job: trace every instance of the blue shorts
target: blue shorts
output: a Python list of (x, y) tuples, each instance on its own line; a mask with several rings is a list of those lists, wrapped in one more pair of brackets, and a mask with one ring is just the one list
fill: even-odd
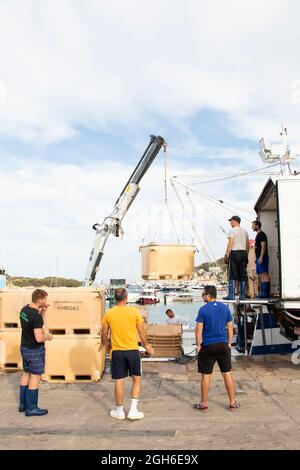
[(269, 260), (268, 256), (265, 256), (263, 259), (263, 261), (260, 265), (258, 261), (259, 259), (260, 258), (256, 258), (256, 272), (257, 274), (268, 273), (269, 271)]
[(119, 350), (112, 352), (111, 371), (112, 375), (112, 379), (116, 380), (121, 379), (128, 377), (128, 375), (133, 376), (141, 376), (141, 358), (139, 350), (127, 350), (125, 351)]
[(23, 347), (20, 348), (23, 362), (23, 370), (28, 373), (36, 375), (40, 375), (44, 374), (45, 370), (45, 347), (44, 345), (36, 349), (31, 349)]

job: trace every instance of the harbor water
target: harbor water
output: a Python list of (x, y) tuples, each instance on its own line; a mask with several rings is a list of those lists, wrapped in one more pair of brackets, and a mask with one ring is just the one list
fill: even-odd
[[(164, 305), (164, 296), (159, 294), (160, 301), (158, 304), (147, 305), (148, 313), (148, 323), (154, 323), (161, 324), (166, 323), (167, 318), (165, 314), (167, 309), (172, 309), (177, 317), (178, 317), (182, 320), (183, 324), (191, 326), (193, 329), (195, 326), (195, 322), (199, 309), (206, 303), (202, 301), (201, 293), (194, 294), (194, 301), (190, 302), (174, 302)], [(217, 291), (217, 301), (222, 301), (223, 296), (228, 292), (222, 289)]]

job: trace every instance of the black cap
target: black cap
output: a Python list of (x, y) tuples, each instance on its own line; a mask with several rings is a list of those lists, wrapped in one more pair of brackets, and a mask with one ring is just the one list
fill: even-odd
[(235, 215), (233, 216), (229, 219), (227, 220), (231, 221), (234, 220), (238, 222), (239, 224), (241, 222), (241, 218), (239, 216)]

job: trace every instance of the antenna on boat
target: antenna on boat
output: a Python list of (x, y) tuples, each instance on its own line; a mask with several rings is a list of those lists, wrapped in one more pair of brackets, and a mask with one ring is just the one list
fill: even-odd
[(259, 154), (262, 159), (265, 163), (269, 163), (273, 164), (280, 163), (281, 167), (281, 171), (282, 175), (286, 175), (297, 174), (297, 172), (292, 171), (291, 166), (295, 161), (296, 156), (300, 155), (300, 144), (295, 144), (289, 145), (287, 142), (287, 128), (282, 125), (282, 129), (279, 135), (283, 138), (283, 144), (270, 144), (267, 140), (263, 138), (259, 141), (260, 145), (260, 149)]

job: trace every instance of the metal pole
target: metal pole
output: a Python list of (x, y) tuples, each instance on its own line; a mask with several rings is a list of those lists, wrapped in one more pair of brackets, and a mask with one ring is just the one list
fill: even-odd
[(266, 337), (264, 323), (263, 310), (262, 312), (263, 308), (261, 305), (259, 308), (259, 314), (261, 326), (262, 334), (263, 345), (265, 346), (266, 344)]
[(244, 337), (245, 353), (246, 357), (248, 355), (248, 351), (247, 334), (247, 309), (246, 305), (248, 304), (244, 304)]
[(274, 349), (273, 344), (273, 334), (272, 319), (271, 315), (272, 315), (270, 311), (269, 313), (269, 321), (270, 327), (271, 343), (272, 349)]
[(164, 151), (164, 200), (166, 207), (168, 203), (167, 183), (167, 166), (166, 155), (166, 151)]

